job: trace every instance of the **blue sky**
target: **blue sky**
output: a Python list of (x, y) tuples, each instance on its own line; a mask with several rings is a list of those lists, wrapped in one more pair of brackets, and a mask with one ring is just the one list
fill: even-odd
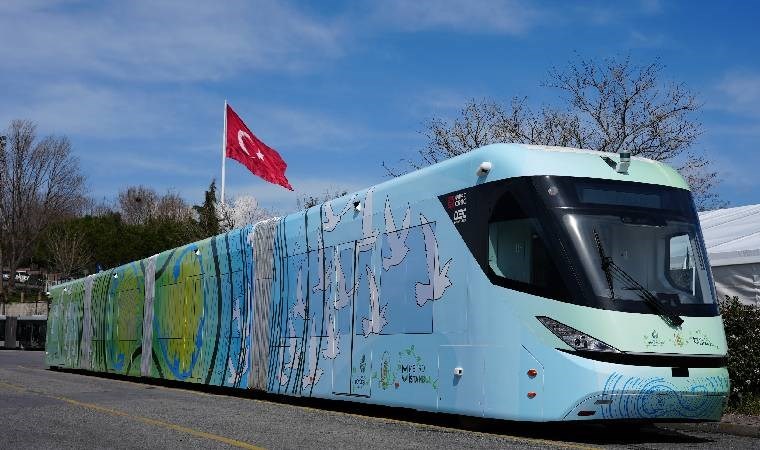
[(760, 154), (756, 150), (760, 141), (760, 7), (756, 2), (640, 1), (617, 2), (400, 0), (339, 2), (245, 1), (94, 1), (4, 0), (0, 3), (0, 123), (3, 129), (12, 118), (30, 118), (38, 123), (40, 134), (68, 134), (87, 177), (91, 196), (112, 198), (125, 185), (144, 184), (162, 191), (173, 188), (190, 201), (199, 201), (211, 178), (220, 176), (223, 101), (225, 97), (258, 136), (280, 152), (289, 165), (287, 173), (295, 194), (255, 178), (236, 162), (228, 159), (227, 188), (229, 194), (253, 194), (265, 205), (285, 212), (294, 208), (296, 196), (332, 188), (357, 189), (386, 179), (381, 163), (411, 156), (426, 143), (419, 133), (429, 117), (453, 117), (468, 98), (490, 98), (505, 102), (514, 96), (527, 96), (533, 106), (558, 102), (558, 93), (539, 85), (553, 66), (564, 67), (576, 52), (587, 59), (630, 55), (636, 63), (647, 64), (658, 58), (665, 64), (664, 79), (686, 83), (701, 98), (704, 133), (694, 150), (705, 152), (724, 178), (718, 193), (734, 206), (760, 202)]

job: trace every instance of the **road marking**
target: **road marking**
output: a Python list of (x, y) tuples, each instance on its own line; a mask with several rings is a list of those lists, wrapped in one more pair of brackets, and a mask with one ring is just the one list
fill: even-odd
[(1, 381), (0, 382), (0, 386), (2, 386), (16, 390), (21, 392), (26, 391), (26, 388), (13, 384)]
[(129, 418), (143, 423), (186, 433), (195, 436), (224, 443), (235, 447), (253, 450), (263, 450), (263, 448), (238, 440), (186, 427), (172, 423), (146, 417), (134, 415), (121, 411), (104, 407), (96, 404), (81, 402), (66, 397), (50, 396), (52, 398), (78, 406), (111, 415)]
[(146, 417), (132, 414), (91, 403), (83, 402), (61, 396), (51, 395), (43, 392), (30, 389), (22, 386), (0, 381), (0, 386), (7, 387), (18, 391), (31, 393), (45, 397), (54, 399), (80, 407), (119, 417), (122, 417), (147, 424), (168, 429), (219, 442), (235, 447), (251, 450), (264, 450), (263, 447), (253, 445), (246, 442), (198, 430), (172, 423)]
[[(255, 402), (301, 409), (321, 413), (327, 413), (363, 419), (378, 422), (386, 422), (410, 426), (420, 429), (430, 429), (442, 431), (468, 433), (491, 438), (499, 438), (510, 441), (563, 448), (588, 450), (601, 448), (587, 445), (565, 442), (503, 434), (498, 434), (429, 424), (420, 423), (384, 417), (379, 417), (311, 407), (307, 406), (284, 403), (261, 399), (238, 397), (233, 395), (219, 394), (210, 394), (180, 387), (172, 387), (152, 385), (165, 390), (181, 391), (186, 393), (209, 397), (243, 398)], [(84, 376), (94, 376), (100, 380), (113, 381), (139, 386), (148, 386), (148, 384), (137, 381), (98, 377), (96, 371), (91, 375)], [(48, 372), (48, 370), (18, 365), (19, 368)]]
[[(211, 394), (193, 390), (189, 388), (164, 386), (157, 384), (149, 383), (142, 381), (132, 381), (128, 379), (122, 380), (122, 379), (102, 377), (100, 372), (84, 371), (82, 373), (62, 371), (54, 372), (49, 369), (44, 369), (20, 365), (16, 366), (22, 369), (44, 372), (48, 374), (55, 373), (72, 375), (72, 378), (78, 378), (83, 376), (102, 381), (110, 381), (132, 385), (143, 389), (147, 387), (152, 387), (165, 390), (176, 391), (180, 391), (196, 395), (208, 397), (218, 397), (222, 396), (234, 398), (242, 398), (224, 394)], [(192, 383), (188, 382), (188, 386), (199, 385), (204, 385), (200, 383)], [(163, 379), (153, 378), (160, 381)]]

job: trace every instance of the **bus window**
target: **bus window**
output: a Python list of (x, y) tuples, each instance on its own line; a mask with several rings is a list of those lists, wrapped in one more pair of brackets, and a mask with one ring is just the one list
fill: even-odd
[(549, 256), (543, 242), (537, 233), (535, 219), (515, 219), (506, 221), (492, 222), (489, 226), (489, 250), (488, 259), (490, 268), (498, 276), (519, 282), (548, 287), (552, 279), (557, 280), (557, 274), (552, 274), (553, 265), (549, 263)]
[[(525, 213), (511, 193), (506, 193), (496, 203), (488, 225), (488, 268), (493, 278), (501, 279), (503, 284), (516, 284), (510, 287), (529, 292), (534, 291), (530, 286), (543, 290), (554, 290), (563, 283), (540, 232), (540, 226), (537, 220)], [(546, 292), (534, 292), (541, 295)]]

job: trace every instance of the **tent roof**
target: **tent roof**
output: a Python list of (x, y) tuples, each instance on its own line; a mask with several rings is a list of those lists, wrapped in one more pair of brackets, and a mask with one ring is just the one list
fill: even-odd
[(760, 262), (760, 204), (708, 211), (699, 213), (699, 217), (710, 261), (712, 266), (718, 266), (738, 264), (756, 263)]

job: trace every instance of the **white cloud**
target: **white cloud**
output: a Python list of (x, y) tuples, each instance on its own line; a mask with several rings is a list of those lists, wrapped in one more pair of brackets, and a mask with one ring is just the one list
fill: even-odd
[(714, 106), (728, 110), (732, 112), (747, 115), (754, 117), (760, 117), (760, 73), (744, 72), (733, 72), (726, 75), (721, 82), (718, 83), (717, 90), (721, 95), (722, 98), (718, 99), (719, 104)]
[(537, 10), (520, 0), (472, 0), (468, 1), (452, 0), (387, 0), (375, 4), (374, 14), (377, 19), (406, 31), (417, 31), (431, 29), (445, 29), (475, 33), (521, 34), (533, 26), (541, 16)]
[[(176, 158), (157, 152), (148, 152), (136, 150), (120, 152), (116, 154), (112, 153), (97, 156), (93, 161), (99, 166), (106, 167), (118, 167), (120, 175), (128, 177), (138, 174), (142, 177), (155, 177), (159, 175), (165, 175), (180, 176), (184, 178), (199, 177), (205, 180), (209, 174), (208, 168), (203, 161), (191, 158), (184, 158), (180, 155)], [(221, 159), (221, 152), (218, 157), (214, 162)], [(207, 159), (213, 159), (210, 154)]]
[(53, 73), (59, 76), (72, 73), (103, 76), (112, 79), (155, 81), (184, 81), (213, 80), (249, 71), (297, 71), (342, 54), (341, 27), (308, 16), (281, 2), (266, 0), (251, 2), (236, 0), (221, 3), (175, 0), (158, 2), (147, 0), (125, 2), (115, 1), (84, 4), (73, 2), (37, 1), (23, 9), (23, 2), (12, 2), (0, 9), (0, 57), (6, 70), (42, 75)]
[(442, 88), (433, 88), (425, 90), (416, 96), (416, 100), (413, 104), (420, 114), (427, 118), (433, 115), (437, 116), (443, 114), (458, 112), (465, 105), (467, 101), (473, 98), (480, 98), (486, 96), (470, 95), (461, 91)]
[(89, 81), (62, 81), (52, 80), (39, 84), (21, 79), (8, 82), (9, 92), (4, 98), (5, 107), (0, 112), (0, 123), (4, 124), (15, 118), (29, 118), (35, 121), (44, 134), (53, 133), (100, 138), (127, 139), (149, 137), (155, 138), (168, 137), (173, 135), (184, 136), (187, 140), (199, 138), (195, 135), (198, 130), (188, 126), (200, 120), (210, 119), (210, 103), (218, 101), (217, 115), (220, 126), (222, 122), (222, 101), (200, 91), (150, 89), (130, 86), (125, 84), (116, 86)]
[[(335, 154), (356, 154), (365, 150), (380, 142), (387, 143), (391, 141), (405, 141), (416, 138), (417, 133), (380, 128), (377, 124), (363, 122), (349, 112), (341, 114), (330, 113), (312, 108), (275, 105), (276, 104), (250, 102), (234, 108), (251, 130), (263, 141), (279, 151), (297, 153), (305, 152), (329, 155), (325, 158), (339, 158)], [(379, 167), (380, 159), (374, 162), (375, 155), (369, 155), (365, 158)], [(400, 109), (405, 110), (416, 108), (411, 100)]]
[(339, 120), (325, 113), (303, 109), (298, 109), (272, 105), (261, 105), (256, 107), (253, 113), (249, 115), (241, 113), (244, 121), (258, 137), (274, 146), (283, 147), (307, 147), (313, 149), (317, 148), (323, 151), (338, 151), (359, 144), (363, 136), (367, 135), (366, 130), (362, 130), (360, 126), (352, 124), (351, 120)]
[(756, 121), (753, 123), (746, 123), (746, 121), (731, 121), (731, 124), (709, 124), (709, 133), (715, 135), (734, 137), (746, 137), (753, 138), (760, 137), (760, 122)]
[(661, 0), (640, 0), (640, 8), (642, 12), (646, 14), (655, 15), (661, 13), (664, 9)]
[(718, 169), (720, 176), (720, 184), (744, 190), (752, 189), (756, 191), (758, 184), (758, 178), (756, 173), (757, 159), (751, 155), (750, 149), (739, 149), (741, 154), (746, 155), (740, 158), (731, 158), (730, 156), (715, 152), (711, 153), (712, 164), (711, 169)]
[(629, 34), (629, 46), (636, 48), (655, 48), (674, 47), (674, 41), (664, 34), (656, 32), (646, 32), (633, 30)]
[[(127, 85), (115, 86), (93, 83), (53, 81), (37, 86), (27, 83), (12, 83), (23, 96), (10, 95), (3, 100), (12, 107), (0, 111), (0, 123), (5, 124), (15, 118), (32, 118), (44, 132), (108, 139), (177, 138), (175, 144), (190, 152), (203, 153), (220, 146), (223, 118), (222, 99), (197, 88), (181, 90), (162, 90), (133, 87)], [(277, 148), (317, 148), (323, 151), (336, 152), (356, 148), (364, 143), (368, 137), (382, 135), (377, 131), (371, 131), (350, 118), (343, 118), (307, 108), (241, 101), (240, 105), (232, 105), (251, 129), (264, 141)]]
[(431, 87), (420, 90), (416, 95), (412, 97), (411, 101), (407, 107), (412, 114), (424, 122), (432, 118), (450, 118), (459, 116), (464, 106), (474, 99), (476, 102), (485, 101), (493, 101), (503, 104), (507, 104), (511, 102), (511, 97), (497, 97), (477, 87), (469, 86), (463, 86), (457, 89), (445, 87)]
[[(121, 130), (129, 129), (139, 134), (146, 133), (149, 124), (156, 119), (147, 110), (144, 96), (121, 92), (101, 86), (88, 86), (81, 83), (71, 82), (41, 84), (37, 89), (28, 91), (27, 97), (17, 103), (13, 109), (13, 116), (34, 118), (41, 128), (51, 132), (80, 135), (110, 136)], [(7, 122), (12, 117), (0, 117), (3, 122)], [(10, 114), (11, 110), (4, 113)]]
[[(565, 11), (557, 13), (556, 18), (568, 25), (572, 25), (576, 26), (580, 23), (590, 23), (594, 25), (608, 26), (613, 25), (630, 25), (634, 20), (640, 21), (641, 17), (653, 16), (661, 14), (665, 8), (659, 0), (641, 0), (634, 2), (630, 1), (626, 2), (611, 2), (607, 1), (587, 2), (579, 2), (573, 5), (565, 5)], [(567, 19), (572, 20), (567, 23)]]

